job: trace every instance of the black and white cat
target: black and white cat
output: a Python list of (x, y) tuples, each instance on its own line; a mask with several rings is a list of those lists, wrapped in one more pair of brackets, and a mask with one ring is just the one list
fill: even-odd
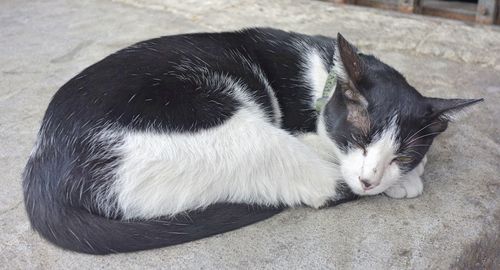
[[(111, 55), (86, 69), (61, 87), (50, 103), (23, 177), (25, 204), (32, 226), (47, 239), (62, 247), (81, 252), (100, 254), (140, 250), (176, 244), (231, 230), (270, 217), (285, 207), (304, 205), (317, 208), (350, 198), (350, 190), (358, 195), (386, 194), (398, 198), (419, 196), (423, 189), (421, 178), (426, 153), (436, 135), (444, 131), (455, 112), (481, 100), (423, 98), (397, 71), (370, 55), (361, 54), (340, 35), (336, 40), (321, 36), (309, 36), (272, 29), (248, 29), (236, 32), (191, 34), (163, 37), (138, 43)], [(338, 78), (333, 92), (319, 114), (315, 109), (315, 102), (321, 97), (330, 69)]]

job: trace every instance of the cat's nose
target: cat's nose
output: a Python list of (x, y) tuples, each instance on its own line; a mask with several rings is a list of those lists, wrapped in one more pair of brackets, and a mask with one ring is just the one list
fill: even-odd
[(371, 183), (368, 179), (360, 179), (360, 181), (364, 190), (368, 190), (373, 188), (377, 186), (377, 184), (375, 184)]

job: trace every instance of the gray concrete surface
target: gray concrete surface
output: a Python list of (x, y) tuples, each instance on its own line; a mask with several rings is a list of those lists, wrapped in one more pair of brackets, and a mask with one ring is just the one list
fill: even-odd
[[(348, 6), (337, 6), (324, 2), (301, 0), (196, 1), (154, 0), (79, 1), (61, 0), (47, 1), (3, 0), (0, 4), (0, 169), (0, 269), (232, 269), (239, 268), (262, 269), (446, 269), (457, 260), (465, 246), (475, 242), (483, 230), (497, 226), (499, 221), (493, 215), (500, 207), (500, 134), (500, 31), (498, 27), (472, 26), (457, 22)], [(67, 80), (83, 68), (118, 49), (137, 41), (162, 35), (186, 32), (227, 30), (258, 25), (276, 27), (313, 34), (335, 35), (339, 31), (365, 51), (374, 54), (397, 68), (424, 94), (443, 97), (485, 97), (486, 101), (460, 121), (454, 124), (437, 141), (429, 154), (429, 161), (425, 175), (425, 194), (419, 198), (408, 200), (394, 200), (382, 196), (369, 198), (326, 210), (298, 209), (288, 211), (261, 223), (236, 231), (179, 246), (143, 252), (102, 257), (77, 254), (55, 248), (30, 230), (22, 202), (20, 174), (32, 146), (44, 111), (53, 93)]]

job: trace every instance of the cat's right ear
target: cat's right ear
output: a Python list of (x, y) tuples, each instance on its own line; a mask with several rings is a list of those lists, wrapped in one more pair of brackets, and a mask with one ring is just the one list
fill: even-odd
[(443, 132), (447, 127), (449, 122), (459, 118), (460, 115), (465, 113), (465, 111), (473, 105), (483, 101), (485, 99), (454, 99), (432, 98), (426, 98), (428, 104), (430, 109), (426, 116), (427, 121), (432, 123), (427, 129), (431, 132)]

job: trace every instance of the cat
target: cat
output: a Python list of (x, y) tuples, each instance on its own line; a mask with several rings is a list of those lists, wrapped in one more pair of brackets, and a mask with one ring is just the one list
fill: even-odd
[[(371, 55), (361, 53), (339, 34), (336, 39), (322, 36), (311, 36), (267, 28), (253, 28), (234, 32), (186, 34), (162, 37), (141, 42), (116, 52), (82, 71), (58, 90), (48, 106), (34, 147), (23, 174), (24, 202), (32, 227), (48, 240), (61, 247), (82, 253), (103, 254), (141, 250), (183, 243), (241, 227), (270, 217), (288, 207), (303, 205), (318, 208), (343, 202), (360, 196), (384, 193), (394, 198), (415, 197), (423, 192), (421, 177), (426, 160), (425, 156), (434, 138), (445, 130), (456, 113), (482, 99), (444, 99), (424, 97), (411, 87), (400, 73)], [(324, 91), (332, 92), (319, 112), (314, 108)], [(330, 73), (336, 77), (336, 83), (328, 89), (323, 89)]]

